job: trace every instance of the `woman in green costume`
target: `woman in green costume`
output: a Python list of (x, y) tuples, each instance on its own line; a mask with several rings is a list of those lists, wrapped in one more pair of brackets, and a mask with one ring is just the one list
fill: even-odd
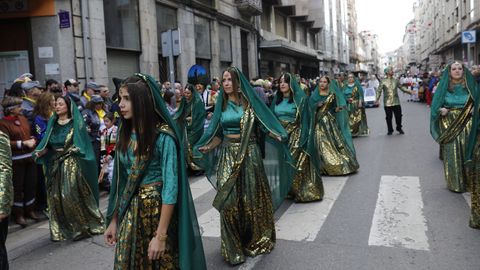
[(366, 115), (364, 105), (364, 95), (363, 88), (355, 77), (353, 73), (349, 73), (347, 77), (347, 82), (343, 88), (343, 92), (347, 101), (347, 109), (349, 117), (349, 124), (352, 137), (365, 136), (369, 134)]
[(225, 260), (233, 265), (245, 262), (245, 256), (253, 256), (268, 253), (273, 249), (275, 242), (275, 229), (273, 215), (273, 208), (279, 206), (290, 189), (290, 180), (287, 175), (280, 176), (278, 164), (279, 157), (291, 161), (286, 143), (282, 143), (277, 146), (272, 147), (270, 142), (266, 143), (265, 160), (262, 161), (258, 138), (258, 134), (262, 129), (277, 140), (286, 142), (288, 135), (282, 126), (269, 109), (259, 98), (243, 75), (237, 68), (232, 67), (224, 71), (222, 77), (222, 88), (219, 94), (210, 126), (194, 148), (194, 161), (205, 169), (208, 178), (217, 191), (213, 206), (220, 212), (221, 226), (221, 253)]
[(136, 74), (123, 81), (119, 92), (120, 102), (121, 122), (117, 139), (114, 172), (107, 216), (108, 227), (104, 235), (107, 244), (116, 245), (114, 269), (206, 269), (202, 243), (190, 190), (186, 173), (183, 144), (179, 130), (169, 114), (161, 95), (160, 90), (154, 79), (148, 75)]
[(448, 189), (454, 192), (465, 192), (470, 189), (471, 181), (465, 166), (465, 160), (466, 142), (470, 132), (472, 123), (471, 118), (471, 114), (473, 107), (473, 94), (476, 87), (473, 80), (469, 82), (468, 78), (472, 77), (467, 68), (457, 61), (446, 67), (435, 93), (431, 107), (431, 118), (430, 129), (432, 137), (440, 144), (444, 163), (444, 171)]
[[(308, 98), (296, 80), (288, 72), (279, 78), (279, 90), (276, 94), (271, 105), (272, 110), (279, 120), (289, 135), (289, 139), (288, 144), (291, 155), (295, 163), (295, 168), (293, 175), (292, 187), (290, 194), (296, 202), (306, 202), (322, 200), (324, 193), (323, 183), (321, 177), (320, 165), (317, 153), (314, 148), (308, 148), (308, 140), (313, 137), (314, 132), (310, 133), (309, 124)], [(282, 166), (287, 168), (290, 166)]]
[(323, 173), (332, 176), (345, 175), (353, 173), (357, 171), (359, 167), (356, 157), (355, 150), (349, 128), (347, 111), (345, 109), (346, 105), (346, 101), (343, 94), (339, 89), (335, 81), (331, 81), (328, 77), (324, 76), (320, 78), (319, 83), (309, 100), (309, 104), (311, 113), (311, 123), (310, 128), (315, 134), (313, 135), (315, 139), (309, 141), (310, 147), (314, 147), (320, 156), (320, 162)]
[(42, 165), (45, 170), (48, 211), (51, 239), (57, 241), (68, 239), (78, 240), (91, 235), (104, 233), (104, 222), (103, 217), (98, 207), (98, 180), (96, 160), (84, 121), (74, 102), (67, 97), (58, 96), (55, 100), (55, 113), (50, 119), (44, 137), (34, 152), (35, 161)]
[(471, 74), (467, 71), (465, 75), (466, 83), (473, 92), (474, 107), (473, 110), (473, 117), (471, 131), (468, 137), (466, 152), (466, 163), (471, 181), (471, 213), (469, 225), (473, 228), (480, 229), (480, 131), (479, 133), (480, 125), (480, 85), (476, 84)]
[(197, 171), (202, 170), (192, 162), (192, 148), (202, 136), (204, 132), (204, 124), (206, 116), (205, 106), (199, 94), (190, 83), (185, 87), (184, 94), (179, 108), (174, 116), (174, 120), (176, 120), (181, 132), (183, 132), (186, 144), (187, 156), (187, 164), (191, 170)]

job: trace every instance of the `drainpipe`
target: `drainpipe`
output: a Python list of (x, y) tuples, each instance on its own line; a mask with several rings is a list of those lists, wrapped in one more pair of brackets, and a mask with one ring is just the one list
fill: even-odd
[(84, 56), (85, 66), (84, 64), (85, 72), (85, 78), (86, 82), (90, 81), (92, 78), (92, 62), (91, 47), (89, 35), (90, 34), (89, 23), (89, 11), (88, 0), (81, 0), (82, 22), (82, 32), (83, 40)]

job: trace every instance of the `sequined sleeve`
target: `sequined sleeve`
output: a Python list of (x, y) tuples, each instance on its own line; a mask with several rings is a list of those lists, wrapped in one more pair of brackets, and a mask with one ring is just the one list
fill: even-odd
[(13, 196), (12, 173), (11, 155), (10, 142), (8, 136), (2, 132), (0, 132), (0, 214), (10, 214), (11, 207), (13, 203)]
[(163, 204), (175, 204), (177, 200), (178, 188), (178, 169), (177, 148), (173, 138), (168, 135), (161, 134), (157, 142), (157, 147), (161, 161), (162, 173), (163, 179), (162, 198)]
[(376, 90), (376, 101), (379, 101), (380, 98), (382, 93), (383, 89), (384, 86), (383, 81), (381, 81), (379, 86)]

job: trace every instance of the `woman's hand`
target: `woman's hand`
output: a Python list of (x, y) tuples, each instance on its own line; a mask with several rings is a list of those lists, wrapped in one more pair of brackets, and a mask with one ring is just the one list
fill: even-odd
[(114, 246), (117, 242), (116, 233), (117, 235), (117, 229), (116, 220), (112, 220), (112, 221), (104, 233), (104, 240), (106, 244), (110, 246)]
[(281, 136), (277, 135), (274, 134), (270, 132), (268, 135), (276, 140), (281, 142), (282, 140)]
[(361, 108), (363, 107), (363, 102), (360, 100), (358, 103), (358, 107)]
[(40, 151), (35, 153), (35, 157), (38, 158), (42, 157), (44, 155), (49, 151), (47, 150), (49, 149), (45, 148), (44, 149)]
[(159, 260), (164, 253), (165, 253), (166, 247), (166, 240), (160, 240), (156, 237), (153, 237), (150, 242), (149, 244), (148, 251), (148, 258), (151, 260)]
[(352, 103), (353, 101), (353, 99), (352, 98), (348, 98), (347, 101), (348, 103)]
[(318, 102), (317, 107), (322, 107), (324, 104), (324, 102), (320, 101), (322, 102)]
[(207, 145), (205, 146), (199, 147), (199, 151), (203, 153), (208, 153), (211, 149), (209, 148), (211, 147)]
[(341, 107), (336, 107), (335, 110), (335, 112), (339, 112), (344, 109)]
[(447, 108), (443, 108), (443, 107), (439, 109), (439, 111), (442, 116), (446, 116), (448, 114), (449, 110)]
[(23, 145), (29, 148), (34, 148), (36, 144), (36, 140), (33, 138), (23, 141), (22, 142)]

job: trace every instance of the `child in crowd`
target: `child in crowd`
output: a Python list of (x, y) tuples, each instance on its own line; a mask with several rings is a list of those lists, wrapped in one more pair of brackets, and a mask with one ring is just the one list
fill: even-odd
[(113, 175), (113, 169), (115, 149), (116, 140), (117, 132), (117, 127), (115, 124), (116, 120), (113, 113), (107, 113), (104, 118), (105, 128), (101, 132), (101, 169), (100, 173), (99, 178), (100, 187), (105, 190), (109, 191)]

